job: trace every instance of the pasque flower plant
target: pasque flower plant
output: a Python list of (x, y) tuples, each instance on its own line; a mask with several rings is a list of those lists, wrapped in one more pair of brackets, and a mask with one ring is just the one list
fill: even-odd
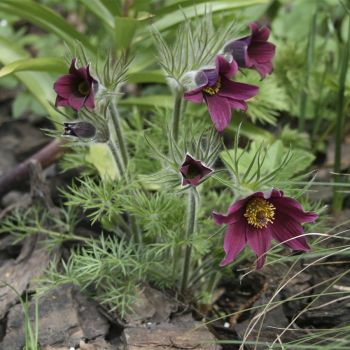
[(301, 223), (312, 222), (317, 219), (318, 215), (312, 212), (305, 212), (298, 201), (292, 198), (284, 196), (282, 191), (275, 189), (269, 192), (257, 192), (232, 204), (229, 208), (226, 215), (213, 212), (213, 217), (216, 223), (220, 225), (224, 224), (228, 225), (224, 240), (224, 249), (226, 254), (225, 258), (221, 261), (221, 267), (230, 264), (234, 259), (237, 254), (241, 252), (247, 243), (251, 246), (257, 257), (256, 267), (259, 269), (264, 265), (266, 254), (271, 244), (272, 238), (284, 244), (293, 250), (306, 251), (310, 249), (304, 236), (303, 237), (304, 230)]
[(259, 88), (253, 85), (236, 82), (231, 80), (238, 70), (238, 66), (235, 60), (228, 61), (223, 55), (217, 55), (215, 61), (216, 68), (203, 69), (197, 72), (195, 79), (197, 87), (193, 90), (184, 93), (184, 98), (194, 103), (206, 103), (213, 122), (218, 132), (223, 131), (228, 125), (231, 119), (231, 109), (247, 110), (247, 106), (245, 100), (249, 99), (257, 94)]
[(69, 73), (60, 77), (54, 84), (54, 89), (57, 94), (56, 103), (55, 102), (56, 107), (61, 106), (68, 106), (78, 111), (85, 106), (86, 108), (92, 110), (95, 106), (95, 95), (98, 85), (97, 80), (91, 76), (89, 66), (78, 68), (76, 67), (77, 59), (73, 58), (69, 69)]

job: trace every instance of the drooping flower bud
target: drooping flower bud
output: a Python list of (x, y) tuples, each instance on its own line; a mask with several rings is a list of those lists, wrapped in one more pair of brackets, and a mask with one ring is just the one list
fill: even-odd
[(62, 125), (64, 125), (64, 131), (62, 136), (71, 136), (80, 138), (85, 139), (92, 139), (95, 137), (96, 133), (96, 129), (94, 125), (88, 122), (82, 121), (79, 121), (75, 122), (66, 122)]
[(187, 154), (184, 162), (181, 166), (180, 171), (182, 175), (182, 184), (183, 186), (188, 185), (197, 186), (201, 179), (210, 174), (213, 170), (205, 166), (200, 160), (196, 160), (193, 158), (188, 154)]

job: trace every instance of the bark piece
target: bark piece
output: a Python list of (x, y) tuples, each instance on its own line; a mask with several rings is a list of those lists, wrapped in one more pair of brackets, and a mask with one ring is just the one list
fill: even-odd
[(164, 323), (156, 324), (148, 323), (147, 326), (143, 326), (127, 328), (124, 330), (127, 344), (129, 350), (157, 350), (182, 349), (205, 350), (217, 350), (221, 348), (215, 343), (215, 338), (202, 323), (186, 319), (182, 319), (169, 323)]

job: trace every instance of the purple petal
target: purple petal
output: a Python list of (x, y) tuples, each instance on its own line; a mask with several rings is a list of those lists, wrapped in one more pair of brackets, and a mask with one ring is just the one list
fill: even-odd
[(86, 97), (84, 96), (82, 96), (70, 95), (68, 99), (68, 103), (70, 107), (79, 111), (84, 105)]
[(248, 243), (251, 247), (255, 253), (257, 257), (256, 265), (256, 269), (260, 269), (264, 265), (266, 257), (266, 253), (270, 247), (272, 238), (272, 233), (270, 228), (260, 229), (255, 229), (248, 227), (246, 234)]
[(184, 97), (185, 99), (198, 104), (203, 103), (203, 97), (202, 88), (198, 88), (184, 93)]
[(310, 249), (304, 236), (299, 236), (301, 237), (295, 238), (295, 237), (303, 234), (304, 230), (302, 226), (296, 221), (287, 216), (280, 212), (277, 212), (274, 224), (271, 225), (273, 237), (278, 241), (289, 247), (294, 250), (308, 251)]
[(211, 86), (215, 85), (216, 84), (219, 77), (219, 75), (216, 69), (207, 69), (202, 71), (206, 77), (207, 83), (206, 85)]
[(90, 110), (94, 108), (95, 106), (94, 94), (91, 91), (89, 95), (86, 99), (85, 102), (85, 104), (86, 108)]
[(76, 91), (77, 79), (73, 75), (67, 74), (69, 75), (64, 75), (59, 78), (54, 84), (54, 89), (56, 93), (62, 97), (67, 98), (73, 93)]
[(231, 110), (229, 102), (226, 98), (220, 98), (219, 95), (214, 95), (212, 96), (206, 96), (206, 100), (211, 118), (215, 126), (217, 131), (220, 132), (224, 130), (228, 125), (231, 119)]
[(258, 42), (257, 43), (251, 44), (248, 49), (248, 54), (249, 58), (255, 60), (258, 64), (265, 63), (271, 63), (272, 60), (275, 54), (275, 50), (276, 48), (274, 44), (267, 42), (262, 43)]
[(229, 207), (227, 215), (225, 215), (215, 212), (212, 213), (214, 220), (218, 225), (225, 224), (230, 224), (235, 222), (239, 220), (243, 217), (243, 213), (245, 206), (247, 202), (247, 198), (244, 198), (234, 203)]
[(259, 87), (253, 85), (242, 83), (235, 82), (230, 80), (223, 77), (221, 83), (222, 83), (219, 95), (227, 97), (232, 99), (239, 100), (245, 100), (250, 98), (256, 95), (259, 89)]
[(230, 103), (230, 107), (233, 109), (237, 109), (241, 110), (246, 111), (248, 107), (246, 103), (243, 101), (236, 100), (230, 99), (228, 99), (229, 103)]
[(286, 215), (292, 218), (300, 223), (311, 222), (315, 221), (318, 217), (317, 213), (309, 212), (305, 212), (302, 207), (300, 203), (296, 200), (292, 198), (288, 197), (281, 197), (279, 198), (271, 198), (270, 200), (272, 204), (276, 207), (277, 211), (283, 212)]
[(55, 105), (57, 107), (64, 107), (69, 105), (68, 100), (68, 99), (62, 97), (61, 98), (58, 94), (56, 98)]
[(265, 43), (268, 39), (270, 34), (270, 30), (266, 26), (259, 28), (257, 24), (255, 23), (251, 23), (249, 26), (252, 32), (252, 41), (265, 41)]
[(221, 261), (220, 266), (225, 266), (229, 264), (233, 261), (237, 254), (239, 254), (246, 245), (246, 226), (243, 221), (241, 221), (234, 224), (228, 226), (225, 236), (224, 241), (224, 249), (226, 254), (225, 258)]
[(224, 76), (229, 79), (236, 74), (237, 70), (238, 70), (238, 66), (235, 60), (232, 60), (232, 62), (228, 62), (223, 56), (219, 55), (217, 55), (215, 60), (217, 72), (222, 76)]
[(75, 75), (76, 74), (78, 70), (76, 66), (77, 58), (73, 58), (71, 62), (70, 68), (69, 69), (69, 73), (73, 75)]

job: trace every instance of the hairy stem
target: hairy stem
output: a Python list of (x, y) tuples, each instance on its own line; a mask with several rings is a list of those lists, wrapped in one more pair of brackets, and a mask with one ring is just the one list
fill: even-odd
[[(345, 83), (347, 74), (349, 57), (350, 55), (350, 21), (349, 21), (347, 42), (346, 42), (342, 58), (340, 74), (339, 81), (338, 100), (337, 107), (337, 116), (335, 142), (335, 154), (334, 171), (335, 175), (334, 182), (340, 182), (341, 178), (340, 172), (341, 172), (341, 150), (345, 118), (344, 109)], [(338, 212), (342, 209), (343, 196), (339, 189), (337, 190), (334, 186), (333, 197), (333, 212)]]
[(176, 143), (178, 141), (179, 131), (180, 118), (181, 114), (182, 107), (182, 92), (179, 90), (178, 89), (175, 95), (174, 105), (172, 119), (172, 128), (173, 136)]
[(116, 139), (118, 143), (120, 149), (120, 153), (125, 167), (127, 166), (128, 162), (128, 154), (126, 145), (120, 123), (120, 116), (118, 111), (114, 103), (113, 102), (109, 104), (109, 109), (111, 117), (111, 122), (113, 126), (113, 130), (115, 131)]
[[(195, 196), (194, 189), (190, 189), (188, 196), (188, 206), (186, 234), (185, 239), (188, 240), (194, 232), (196, 219), (196, 200)], [(182, 295), (186, 291), (188, 283), (189, 274), (191, 262), (192, 245), (188, 242), (185, 251), (185, 256), (184, 261), (182, 278), (180, 290)]]

